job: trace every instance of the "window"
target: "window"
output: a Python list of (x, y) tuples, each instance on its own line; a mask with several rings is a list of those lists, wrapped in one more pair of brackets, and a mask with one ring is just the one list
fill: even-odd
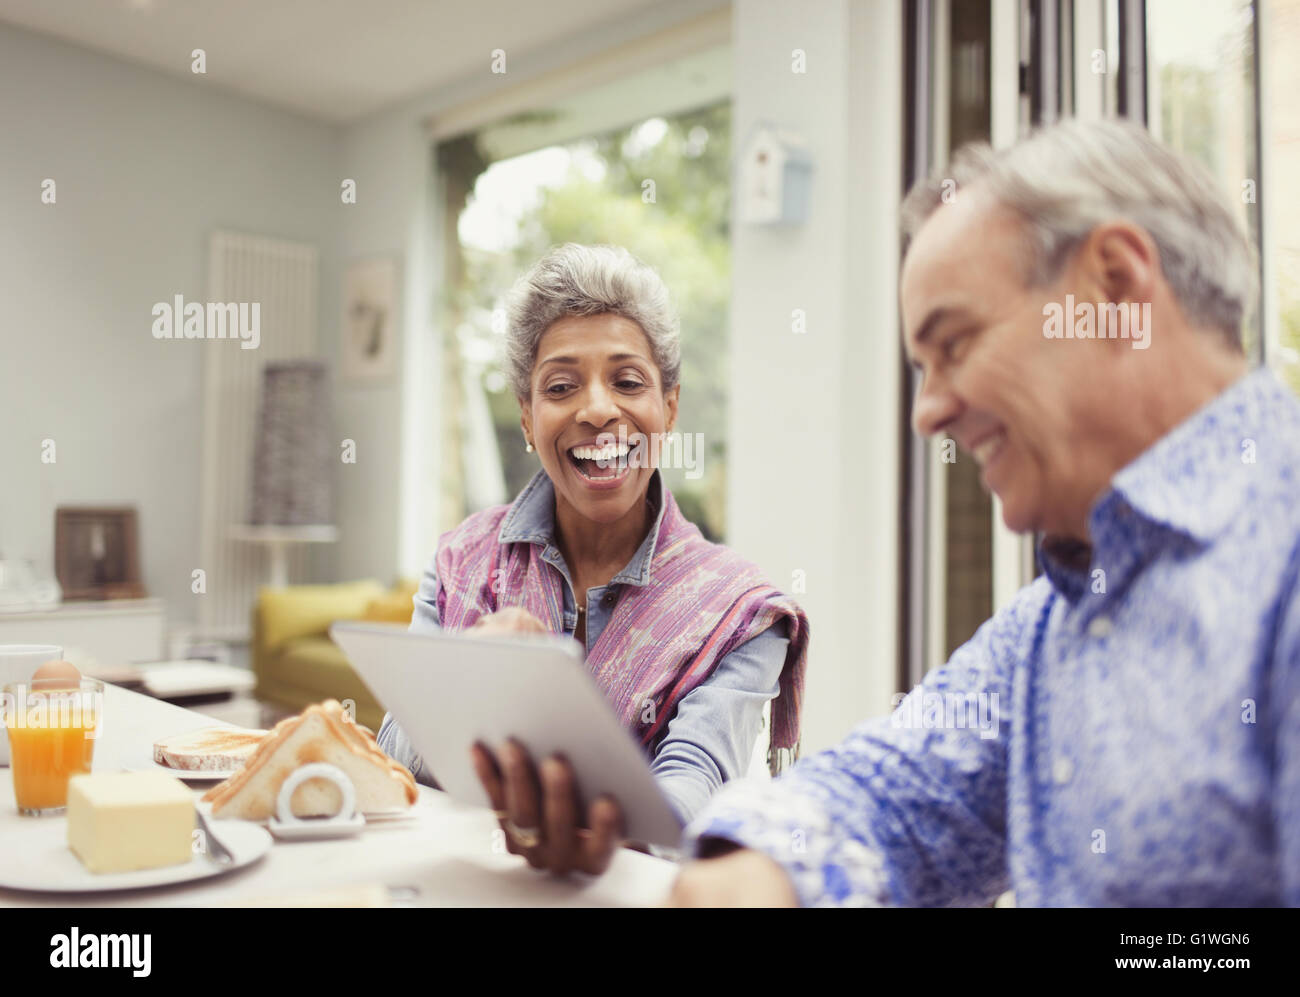
[(1300, 91), (1300, 63), (1293, 56), (1300, 48), (1300, 0), (1271, 0), (1262, 11), (1264, 19), (1256, 29), (1262, 42), (1261, 67), (1262, 140), (1265, 218), (1264, 327), (1276, 333), (1268, 338), (1266, 358), (1296, 391), (1300, 393), (1300, 199), (1294, 191), (1294, 178), (1300, 176), (1300, 106), (1295, 97)]
[(439, 145), (438, 162), (447, 187), (448, 292), (444, 304), (444, 421), (441, 529), (450, 529), (476, 509), (511, 501), (540, 467), (538, 457), (525, 452), (518, 404), (502, 373), (506, 295), (514, 281), (556, 242), (619, 244), (659, 271), (675, 301), (682, 327), (682, 382), (677, 430), (703, 446), (684, 450), (693, 468), (664, 468), (664, 478), (684, 514), (713, 541), (725, 538), (727, 357), (730, 280), (730, 101), (682, 112), (648, 118), (623, 128), (489, 162), (490, 137), (480, 134), (454, 139)]
[[(1254, 4), (1247, 0), (1146, 0), (1148, 128), (1155, 137), (1207, 166), (1230, 202), (1234, 204), (1253, 244), (1260, 245), (1260, 207)], [(1243, 335), (1248, 355), (1258, 362), (1263, 355), (1258, 304), (1249, 310)]]

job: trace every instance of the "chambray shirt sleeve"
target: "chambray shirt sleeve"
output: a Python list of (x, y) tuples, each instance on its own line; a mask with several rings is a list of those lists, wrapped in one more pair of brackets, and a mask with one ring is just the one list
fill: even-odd
[(1300, 587), (1293, 586), (1294, 593), (1288, 606), (1282, 606), (1282, 623), (1269, 686), (1267, 714), (1273, 719), (1273, 808), (1278, 847), (1281, 901), (1288, 907), (1300, 907)]
[[(417, 781), (436, 787), (432, 774), (425, 771), (423, 760), (413, 747), (404, 731), (390, 713), (386, 713), (376, 738), (379, 747), (392, 758), (406, 767)], [(436, 601), (437, 581), (435, 569), (436, 559), (431, 558), (414, 599), (414, 612), (409, 631), (416, 633), (440, 633), (439, 615)]]
[[(1007, 888), (1006, 804), (1012, 682), (1016, 664), (1028, 654), (1037, 619), (1050, 595), (1047, 581), (1041, 578), (991, 619), (940, 668), (932, 670), (891, 715), (862, 723), (839, 745), (805, 759), (773, 782), (746, 780), (724, 789), (686, 830), (683, 845), (686, 854), (699, 854), (704, 839), (722, 838), (766, 854), (785, 870), (803, 906), (884, 905), (930, 906), (988, 904)], [(926, 722), (928, 707), (931, 722), (942, 716), (947, 703), (976, 703), (984, 696), (989, 725)]]
[(658, 786), (684, 823), (695, 816), (723, 783), (746, 773), (762, 723), (764, 705), (777, 694), (789, 643), (786, 624), (780, 621), (731, 651), (717, 665), (710, 677), (682, 698), (650, 765)]

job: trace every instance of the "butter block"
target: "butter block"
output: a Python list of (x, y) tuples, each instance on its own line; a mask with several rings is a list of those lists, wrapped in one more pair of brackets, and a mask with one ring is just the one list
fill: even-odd
[(188, 863), (192, 857), (192, 839), (195, 822), (195, 798), (182, 782), (164, 773), (94, 773), (75, 776), (69, 781), (67, 801), (67, 845), (90, 871), (98, 874), (123, 872)]

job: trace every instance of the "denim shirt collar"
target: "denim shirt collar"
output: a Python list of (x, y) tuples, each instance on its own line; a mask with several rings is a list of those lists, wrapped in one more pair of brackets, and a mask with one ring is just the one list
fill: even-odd
[[(1253, 478), (1254, 448), (1266, 446), (1265, 436), (1276, 419), (1279, 405), (1295, 401), (1273, 372), (1265, 367), (1248, 373), (1153, 444), (1113, 476), (1110, 487), (1097, 499), (1090, 513), (1091, 563), (1131, 561), (1176, 537), (1197, 545), (1208, 545), (1234, 522), (1246, 498)], [(1073, 601), (1086, 592), (1088, 545), (1046, 537), (1039, 547), (1040, 562), (1055, 587)]]
[[(555, 497), (554, 486), (545, 470), (540, 469), (517, 497), (502, 523), (498, 536), (499, 543), (525, 542), (544, 545), (549, 549), (555, 547)], [(610, 584), (620, 583), (644, 586), (651, 581), (651, 567), (666, 506), (661, 471), (657, 468), (652, 472), (646, 495), (654, 514), (654, 520), (642, 543), (627, 565), (610, 580)]]
[[(1226, 530), (1237, 517), (1251, 482), (1256, 448), (1267, 446), (1264, 436), (1276, 422), (1279, 404), (1292, 398), (1270, 369), (1263, 367), (1244, 376), (1154, 444), (1113, 478), (1112, 488), (1140, 517), (1185, 534), (1200, 543), (1209, 543)], [(1104, 517), (1103, 501), (1093, 511), (1094, 522)]]

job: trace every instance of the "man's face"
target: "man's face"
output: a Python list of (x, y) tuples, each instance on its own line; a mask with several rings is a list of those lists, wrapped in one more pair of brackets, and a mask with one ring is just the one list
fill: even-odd
[(923, 375), (913, 411), (917, 433), (951, 438), (981, 466), (981, 482), (1002, 500), (1004, 522), (1011, 530), (1076, 535), (1100, 489), (1114, 471), (1094, 443), (1107, 434), (1105, 406), (1117, 404), (1102, 391), (1113, 352), (1094, 342), (1045, 338), (1043, 304), (1088, 292), (1070, 267), (1053, 283), (1032, 289), (1025, 283), (1026, 246), (1019, 218), (976, 189), (939, 208), (920, 228), (905, 260), (900, 283), (905, 353)]

